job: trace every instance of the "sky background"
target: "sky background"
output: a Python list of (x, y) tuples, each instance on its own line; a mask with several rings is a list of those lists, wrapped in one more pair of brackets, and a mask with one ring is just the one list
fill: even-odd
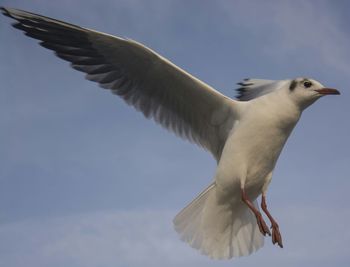
[(109, 92), (84, 79), (82, 74), (68, 67), (68, 63), (61, 60), (10, 26), (11, 19), (0, 17), (0, 267), (15, 267), (30, 266), (79, 267), (238, 266), (349, 266), (350, 262), (350, 211), (348, 207), (350, 196), (349, 114), (350, 40), (349, 20), (350, 1), (250, 1), (84, 0), (73, 1), (7, 0), (0, 2), (1, 6), (16, 7), (108, 33), (130, 38), (142, 42), (173, 62), (226, 95), (234, 98), (236, 83), (245, 78), (287, 79), (303, 76), (317, 79), (326, 86), (339, 89), (343, 95), (336, 97), (324, 97), (306, 111), (291, 136), (277, 164), (268, 194), (269, 208), (280, 223), (285, 249), (273, 246), (267, 237), (263, 248), (251, 256), (230, 261), (213, 261), (201, 255), (179, 239), (172, 225), (172, 218), (191, 200), (210, 183), (215, 169), (215, 160), (200, 148), (178, 138), (142, 116)]

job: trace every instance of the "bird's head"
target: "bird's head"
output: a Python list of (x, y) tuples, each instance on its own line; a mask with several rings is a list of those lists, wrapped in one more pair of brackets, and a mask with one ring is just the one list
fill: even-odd
[(307, 78), (297, 78), (290, 81), (288, 90), (290, 96), (297, 105), (304, 109), (312, 104), (318, 99), (323, 96), (328, 95), (338, 95), (341, 93), (337, 90), (332, 88), (328, 88), (324, 86), (319, 82), (315, 80)]

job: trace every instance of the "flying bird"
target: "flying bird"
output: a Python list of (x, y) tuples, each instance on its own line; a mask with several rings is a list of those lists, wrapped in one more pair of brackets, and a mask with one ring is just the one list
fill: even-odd
[[(1, 7), (1, 13), (17, 21), (12, 25), (29, 36), (40, 41), (40, 45), (55, 52), (57, 56), (71, 63), (71, 67), (85, 73), (87, 79), (96, 82), (102, 87), (110, 90), (136, 109), (177, 135), (199, 145), (211, 153), (218, 163), (213, 182), (174, 218), (174, 225), (182, 240), (211, 258), (224, 259), (248, 255), (262, 247), (265, 235), (272, 236), (272, 243), (283, 247), (282, 237), (277, 223), (267, 208), (266, 199), (267, 192), (277, 160), (283, 147), (304, 110), (324, 95), (340, 95), (338, 90), (324, 87), (319, 81), (308, 78), (297, 78), (289, 80), (276, 80), (246, 79), (239, 83), (237, 100), (227, 97), (183, 70), (152, 50), (135, 41), (114, 36), (22, 10)], [(270, 222), (270, 229), (262, 214), (257, 201), (261, 194), (261, 208)]]

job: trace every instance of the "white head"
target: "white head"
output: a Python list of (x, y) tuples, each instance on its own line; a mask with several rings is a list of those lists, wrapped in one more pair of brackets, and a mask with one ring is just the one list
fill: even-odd
[(302, 110), (306, 108), (313, 103), (318, 99), (323, 96), (328, 95), (339, 95), (340, 93), (338, 90), (324, 87), (322, 84), (315, 80), (307, 78), (297, 78), (290, 81), (288, 91), (289, 89), (289, 94), (292, 99), (297, 103), (297, 105), (301, 107)]

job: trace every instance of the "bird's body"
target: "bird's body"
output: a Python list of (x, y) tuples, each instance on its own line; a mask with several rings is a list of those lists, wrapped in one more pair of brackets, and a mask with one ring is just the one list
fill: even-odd
[[(241, 189), (243, 185), (248, 196), (253, 202), (266, 189), (271, 180), (271, 176), (277, 160), (286, 141), (300, 117), (302, 110), (289, 98), (283, 96), (288, 93), (288, 88), (277, 91), (246, 102), (236, 102), (232, 108), (236, 111), (237, 119), (230, 132), (222, 152), (211, 189), (207, 194), (215, 194), (212, 197), (208, 196), (202, 207), (195, 206), (196, 210), (202, 208), (200, 211), (205, 219), (201, 219), (205, 224), (199, 222), (196, 226), (192, 225), (196, 221), (188, 214), (196, 214), (189, 205), (189, 211), (183, 210), (185, 216), (178, 215), (174, 221), (180, 233), (184, 233), (183, 238), (195, 247), (201, 249), (204, 254), (208, 254), (214, 258), (227, 258), (248, 254), (263, 244), (259, 230), (253, 227), (256, 219), (249, 213), (244, 216), (241, 214), (249, 211), (241, 199)], [(205, 238), (199, 234), (214, 231), (214, 236), (219, 236), (217, 230), (222, 233), (236, 232), (236, 240), (230, 244), (230, 240), (220, 239), (216, 242), (211, 239), (206, 245)], [(243, 229), (245, 224), (252, 228), (248, 231), (254, 233), (253, 242), (247, 240), (245, 235), (238, 236), (238, 232)], [(237, 225), (236, 229), (230, 229), (236, 220)], [(221, 222), (230, 222), (222, 226)], [(200, 244), (195, 243), (201, 237)], [(250, 247), (246, 244), (256, 244)], [(186, 222), (186, 217), (191, 219)], [(205, 206), (211, 206), (210, 210)], [(231, 235), (225, 234), (226, 238)], [(222, 218), (229, 215), (227, 219)], [(283, 84), (289, 81), (282, 81)], [(192, 232), (186, 229), (191, 228)], [(223, 243), (226, 249), (222, 248)], [(242, 218), (247, 219), (242, 222)], [(241, 253), (236, 255), (237, 251)], [(185, 220), (186, 224), (182, 225)]]
[(275, 164), (286, 141), (300, 116), (301, 112), (295, 104), (288, 98), (284, 98), (281, 94), (286, 93), (281, 90), (255, 99), (247, 102), (239, 102), (241, 116), (236, 122), (225, 144), (218, 166), (216, 174), (216, 182), (226, 189), (230, 188), (230, 183), (239, 181), (239, 185), (245, 184), (246, 189), (250, 191), (250, 185), (255, 188), (260, 192), (266, 176), (273, 171)]
[(0, 8), (5, 15), (16, 20), (14, 27), (24, 31), (26, 35), (39, 40), (42, 46), (54, 51), (58, 57), (71, 62), (72, 67), (87, 74), (85, 78), (99, 83), (101, 87), (108, 89), (141, 112), (148, 118), (152, 118), (164, 127), (181, 137), (189, 140), (203, 147), (213, 155), (218, 164), (213, 182), (195, 199), (174, 218), (174, 225), (182, 239), (212, 258), (223, 259), (248, 255), (263, 246), (263, 235), (270, 234), (257, 205), (256, 198), (262, 194), (262, 209), (271, 221), (272, 241), (282, 247), (282, 240), (277, 223), (267, 209), (265, 198), (275, 165), (284, 145), (300, 117), (303, 110), (323, 95), (339, 93), (336, 89), (325, 88), (317, 81), (304, 78), (276, 81), (253, 79), (247, 79), (241, 82), (239, 101), (227, 97), (189, 74), (150, 49), (137, 42), (91, 30), (36, 14), (16, 9)]

